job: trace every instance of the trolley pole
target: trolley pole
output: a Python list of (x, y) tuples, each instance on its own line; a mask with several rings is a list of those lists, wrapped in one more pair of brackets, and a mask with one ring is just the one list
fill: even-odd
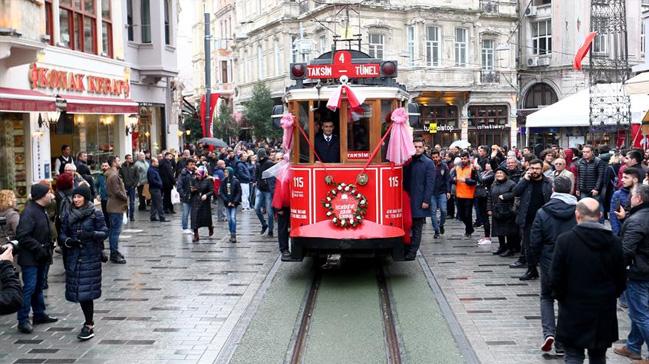
[(205, 134), (204, 137), (212, 137), (212, 129), (210, 124), (211, 118), (210, 119), (211, 114), (210, 110), (211, 106), (211, 46), (210, 17), (209, 11), (205, 10), (204, 17), (204, 26), (205, 30), (204, 35), (205, 68), (205, 91), (206, 109), (205, 120), (201, 121), (205, 123), (206, 136)]

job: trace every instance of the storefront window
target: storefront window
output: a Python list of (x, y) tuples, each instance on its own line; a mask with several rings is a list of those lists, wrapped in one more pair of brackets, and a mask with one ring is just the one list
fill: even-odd
[(422, 106), (421, 109), (422, 122), (427, 123), (437, 123), (438, 129), (442, 126), (452, 129), (459, 128), (458, 107), (451, 105), (445, 105), (441, 106)]
[(73, 156), (82, 151), (86, 152), (88, 155), (90, 167), (95, 170), (99, 168), (99, 164), (104, 161), (110, 156), (114, 154), (114, 147), (116, 139), (115, 132), (115, 125), (119, 116), (109, 115), (63, 114), (55, 128), (50, 131), (51, 155), (53, 159), (60, 155), (61, 146), (64, 144), (71, 145)]
[(24, 114), (4, 113), (0, 113), (0, 189), (8, 189), (13, 190), (17, 197), (19, 205), (25, 203), (27, 198), (27, 160), (25, 147), (26, 143), (26, 136), (23, 126), (25, 123), (23, 119)]
[(468, 111), (469, 123), (469, 127), (473, 127), (486, 129), (501, 128), (507, 125), (508, 117), (507, 106), (501, 105), (477, 105), (473, 106), (469, 106)]

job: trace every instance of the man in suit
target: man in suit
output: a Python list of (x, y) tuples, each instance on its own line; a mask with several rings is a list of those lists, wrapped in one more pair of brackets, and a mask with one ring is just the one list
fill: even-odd
[(334, 124), (332, 120), (327, 120), (322, 123), (322, 133), (316, 136), (315, 141), (315, 151), (323, 163), (340, 163), (340, 141), (338, 136), (333, 134), (334, 128)]

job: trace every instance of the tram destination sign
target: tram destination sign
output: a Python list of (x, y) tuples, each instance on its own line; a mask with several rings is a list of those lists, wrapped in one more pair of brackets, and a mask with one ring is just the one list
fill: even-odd
[(337, 51), (334, 56), (334, 62), (331, 64), (311, 64), (307, 65), (307, 78), (312, 79), (336, 79), (342, 76), (346, 76), (351, 79), (356, 78), (376, 78), (380, 77), (380, 63), (368, 63), (356, 64), (352, 63), (352, 56), (350, 52), (346, 51)]

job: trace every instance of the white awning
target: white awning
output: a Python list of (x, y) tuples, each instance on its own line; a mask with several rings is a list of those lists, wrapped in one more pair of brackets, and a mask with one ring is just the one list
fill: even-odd
[(627, 93), (631, 95), (640, 94), (645, 95), (649, 95), (649, 72), (645, 72), (637, 75), (628, 80), (625, 84), (625, 88)]
[[(566, 97), (551, 105), (544, 107), (539, 110), (527, 116), (526, 123), (526, 128), (563, 127), (584, 127), (590, 125), (590, 98), (589, 89), (585, 89)], [(649, 95), (645, 94), (630, 94), (631, 104), (631, 123), (636, 124), (641, 124), (644, 117), (649, 110)], [(609, 87), (613, 89), (614, 85)], [(607, 87), (605, 84), (601, 86)]]

